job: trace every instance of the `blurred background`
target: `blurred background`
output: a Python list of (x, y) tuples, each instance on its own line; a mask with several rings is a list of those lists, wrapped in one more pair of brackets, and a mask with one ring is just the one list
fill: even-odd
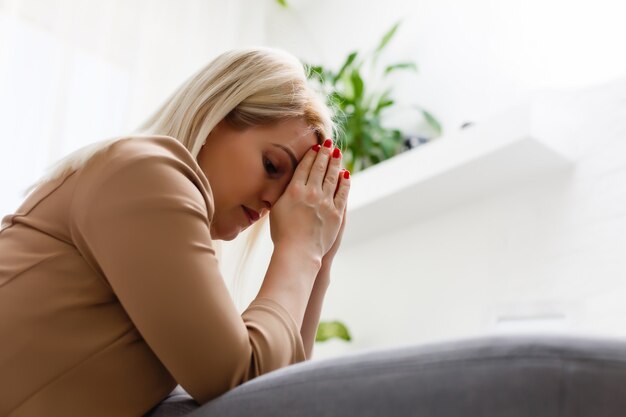
[[(490, 333), (556, 332), (626, 336), (626, 95), (625, 6), (621, 0), (496, 0), (390, 0), (366, 3), (356, 0), (104, 0), (0, 0), (0, 216), (13, 212), (23, 200), (22, 191), (59, 158), (86, 144), (132, 131), (190, 75), (224, 50), (245, 46), (271, 46), (287, 50), (318, 71), (328, 92), (336, 92), (348, 117), (344, 142), (349, 153), (357, 139), (369, 142), (369, 155), (352, 154), (355, 163), (345, 240), (336, 259), (322, 319), (344, 323), (352, 340), (333, 339), (316, 344), (317, 359), (363, 350)], [(244, 284), (236, 296), (240, 309), (255, 296), (273, 248), (266, 229), (243, 275)], [(233, 291), (243, 237), (221, 246), (225, 278)], [(350, 116), (363, 103), (371, 104), (366, 121)]]

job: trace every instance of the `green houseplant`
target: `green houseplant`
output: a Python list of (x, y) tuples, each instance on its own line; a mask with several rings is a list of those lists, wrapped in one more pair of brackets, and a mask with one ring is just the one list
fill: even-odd
[(323, 342), (333, 338), (336, 338), (347, 341), (350, 341), (352, 338), (347, 328), (342, 322), (338, 321), (321, 321), (318, 326), (315, 342)]
[[(335, 71), (320, 65), (305, 64), (308, 70), (308, 79), (325, 94), (328, 104), (337, 110), (340, 135), (338, 141), (343, 150), (343, 156), (345, 167), (354, 173), (392, 157), (406, 149), (405, 138), (401, 130), (385, 127), (382, 120), (384, 111), (396, 105), (396, 101), (392, 98), (392, 87), (374, 88), (369, 84), (382, 85), (395, 71), (402, 70), (417, 72), (417, 65), (413, 62), (400, 62), (387, 65), (381, 69), (379, 63), (379, 56), (392, 39), (401, 25), (398, 21), (386, 32), (375, 49), (366, 53), (354, 51), (347, 56), (339, 69)], [(341, 321), (320, 321), (316, 336), (316, 342), (322, 342), (334, 338), (350, 341), (352, 338), (347, 327)], [(417, 112), (416, 116), (422, 118), (431, 129), (433, 139), (441, 135), (442, 131), (441, 125), (432, 114), (419, 106), (413, 105)], [(377, 80), (370, 84), (368, 76)], [(279, 2), (286, 8), (286, 2)]]
[[(417, 65), (411, 61), (389, 64), (382, 68), (379, 64), (379, 56), (392, 39), (400, 26), (400, 22), (396, 22), (384, 35), (375, 49), (365, 52), (354, 51), (348, 55), (339, 69), (335, 71), (320, 65), (304, 64), (308, 69), (308, 78), (326, 95), (328, 104), (338, 110), (339, 116), (337, 120), (341, 134), (338, 142), (343, 145), (344, 163), (347, 169), (354, 173), (392, 157), (405, 150), (405, 137), (401, 130), (385, 127), (383, 121), (383, 112), (397, 104), (392, 97), (392, 87), (388, 86), (377, 89), (370, 84), (383, 85), (395, 71), (401, 70), (417, 72)], [(416, 117), (423, 118), (434, 134), (432, 139), (442, 134), (441, 126), (433, 115), (419, 106), (413, 105), (417, 112)]]

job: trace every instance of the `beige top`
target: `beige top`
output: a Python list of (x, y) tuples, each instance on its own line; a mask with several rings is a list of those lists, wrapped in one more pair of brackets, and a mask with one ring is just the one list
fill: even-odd
[(3, 218), (0, 233), (0, 416), (21, 417), (48, 416), (139, 417), (152, 408), (179, 384), (201, 404), (252, 378), (306, 359), (298, 324), (282, 306), (268, 298), (254, 300), (241, 316), (237, 311), (221, 275), (209, 228), (215, 208), (209, 183), (193, 156), (175, 139), (163, 136), (124, 138), (90, 160), (84, 167), (43, 185), (30, 194), (16, 212)]

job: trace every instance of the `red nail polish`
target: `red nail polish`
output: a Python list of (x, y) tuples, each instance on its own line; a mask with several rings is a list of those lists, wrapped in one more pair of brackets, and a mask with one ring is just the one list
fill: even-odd
[(324, 142), (323, 146), (327, 148), (330, 148), (332, 145), (332, 140), (330, 139), (326, 139)]
[(313, 146), (312, 149), (313, 150), (316, 152), (318, 152), (321, 148), (322, 147), (318, 144), (317, 144)]
[(335, 148), (333, 152), (333, 157), (335, 158), (339, 158), (341, 156), (341, 152), (339, 148)]
[(344, 175), (344, 179), (349, 179), (350, 177), (350, 172), (347, 170), (345, 170)]

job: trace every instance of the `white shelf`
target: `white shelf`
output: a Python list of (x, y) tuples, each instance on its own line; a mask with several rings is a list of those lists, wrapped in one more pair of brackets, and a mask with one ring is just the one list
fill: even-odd
[(486, 120), (468, 128), (444, 136), (430, 143), (425, 144), (371, 167), (353, 176), (348, 206), (348, 220), (341, 244), (351, 245), (416, 222), (453, 207), (488, 195), (533, 177), (572, 166), (573, 162), (570, 157), (552, 148), (532, 131), (531, 116), (532, 106), (528, 103), (514, 108), (490, 120)]

